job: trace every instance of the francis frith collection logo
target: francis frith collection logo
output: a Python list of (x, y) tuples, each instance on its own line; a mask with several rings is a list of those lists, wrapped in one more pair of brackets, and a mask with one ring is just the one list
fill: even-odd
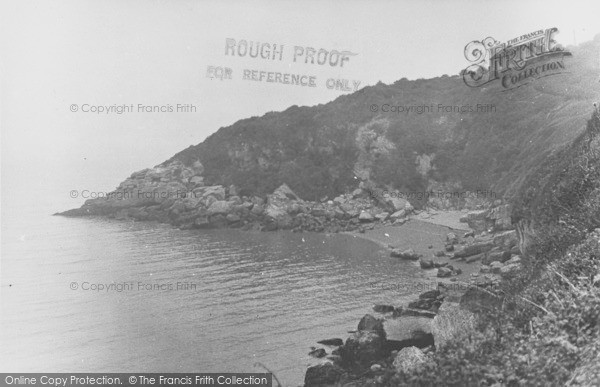
[(499, 81), (505, 90), (513, 89), (524, 85), (536, 79), (552, 75), (560, 74), (566, 70), (565, 66), (564, 57), (572, 55), (555, 41), (554, 36), (558, 31), (557, 27), (544, 30), (540, 30), (514, 38), (505, 43), (499, 42), (490, 36), (480, 41), (472, 41), (465, 46), (464, 55), (471, 64), (462, 73), (465, 84), (470, 87), (480, 87), (494, 81)]

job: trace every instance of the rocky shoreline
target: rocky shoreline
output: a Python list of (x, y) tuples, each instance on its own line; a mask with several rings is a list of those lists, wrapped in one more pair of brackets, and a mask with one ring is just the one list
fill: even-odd
[[(355, 190), (331, 199), (326, 197), (318, 201), (307, 201), (300, 198), (285, 183), (264, 197), (249, 194), (245, 195), (235, 186), (207, 185), (203, 176), (204, 168), (199, 161), (188, 167), (178, 160), (167, 164), (135, 172), (113, 191), (100, 197), (89, 199), (81, 207), (55, 214), (72, 217), (101, 216), (123, 220), (154, 221), (171, 224), (182, 229), (231, 228), (265, 231), (283, 230), (324, 232), (365, 231), (373, 228), (377, 225), (402, 225), (412, 216), (419, 216), (409, 201), (393, 195), (382, 196), (380, 192), (388, 192), (377, 188), (372, 182), (361, 181)], [(463, 221), (476, 231), (506, 229), (508, 213), (507, 206), (494, 203), (498, 206), (466, 214)]]
[(82, 207), (63, 212), (56, 215), (76, 217), (87, 216), (104, 216), (112, 218), (168, 223), (183, 229), (224, 228), (236, 228), (265, 231), (284, 230), (326, 232), (352, 231), (367, 228), (374, 222), (389, 224), (401, 224), (414, 209), (408, 201), (397, 198), (377, 198), (372, 196), (368, 190), (360, 188), (351, 193), (342, 195), (332, 199), (325, 198), (319, 202), (305, 201), (298, 197), (285, 183), (265, 197), (242, 195), (235, 186), (205, 185), (202, 165), (198, 162), (189, 167), (176, 160), (167, 166), (159, 166), (134, 173), (113, 191), (103, 197), (87, 200)]
[[(305, 386), (329, 386), (347, 382), (357, 382), (361, 385), (380, 384), (396, 372), (409, 370), (429, 361), (430, 355), (450, 340), (454, 340), (474, 325), (474, 315), (470, 309), (483, 295), (489, 297), (485, 290), (498, 284), (502, 276), (509, 276), (522, 267), (517, 232), (512, 229), (509, 206), (501, 203), (472, 211), (453, 211), (462, 218), (446, 221), (450, 224), (463, 224), (462, 230), (449, 228), (442, 249), (430, 249), (425, 253), (415, 251), (414, 246), (398, 244), (391, 237), (387, 246), (391, 258), (414, 261), (440, 280), (438, 288), (424, 293), (406, 305), (375, 305), (373, 310), (382, 316), (364, 315), (353, 334), (344, 341), (340, 338), (320, 340), (321, 347), (311, 349), (311, 356), (327, 359), (324, 363), (308, 368), (305, 378)], [(204, 169), (198, 161), (190, 167), (176, 161), (171, 164), (135, 172), (106, 197), (87, 200), (82, 207), (57, 214), (72, 217), (101, 216), (122, 220), (155, 221), (171, 224), (182, 229), (231, 228), (262, 231), (289, 230), (296, 232), (348, 232), (383, 245), (392, 232), (413, 219), (428, 219), (440, 214), (444, 210), (416, 211), (408, 201), (390, 196), (379, 197), (371, 185), (362, 182), (353, 192), (315, 202), (302, 200), (285, 183), (265, 197), (242, 195), (235, 186), (205, 185), (202, 175)], [(383, 234), (387, 239), (378, 239), (373, 233)], [(463, 273), (464, 265), (470, 266), (469, 273)]]
[[(407, 246), (401, 248), (390, 246), (390, 257), (418, 261), (423, 269), (435, 271), (436, 277), (440, 278), (437, 289), (424, 292), (415, 299), (403, 305), (374, 305), (373, 310), (380, 318), (368, 314), (362, 317), (355, 331), (344, 341), (340, 338), (322, 340), (317, 343), (326, 344), (320, 348), (312, 348), (309, 355), (325, 359), (323, 363), (310, 367), (305, 374), (305, 386), (321, 386), (352, 385), (371, 386), (384, 385), (398, 372), (408, 373), (428, 363), (432, 364), (432, 355), (451, 341), (460, 340), (474, 331), (477, 311), (497, 307), (502, 300), (493, 293), (502, 279), (514, 275), (522, 266), (516, 230), (507, 230), (502, 226), (496, 233), (483, 230), (489, 223), (490, 219), (486, 219), (486, 211), (469, 212), (462, 220), (474, 228), (460, 235), (455, 232), (448, 233), (444, 250), (432, 252), (431, 257), (425, 257)], [(460, 278), (461, 270), (454, 267), (456, 261), (464, 262), (472, 266), (472, 271), (465, 281)], [(326, 352), (332, 347), (331, 353)]]

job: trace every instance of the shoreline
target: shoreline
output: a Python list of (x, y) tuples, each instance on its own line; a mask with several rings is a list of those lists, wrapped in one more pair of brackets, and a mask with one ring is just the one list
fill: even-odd
[[(436, 252), (443, 251), (446, 243), (446, 235), (453, 232), (460, 236), (472, 230), (464, 223), (460, 223), (459, 219), (464, 215), (464, 211), (440, 210), (428, 218), (423, 218), (423, 212), (410, 217), (402, 225), (394, 225), (375, 223), (372, 229), (363, 232), (355, 231), (342, 232), (340, 234), (351, 235), (376, 244), (389, 254), (392, 249), (412, 249), (426, 259), (430, 259), (436, 264), (450, 264), (455, 267), (461, 269), (462, 273), (451, 277), (444, 278), (436, 277), (437, 269), (421, 269), (428, 274), (428, 278), (439, 282), (450, 283), (458, 281), (468, 282), (472, 273), (477, 273), (479, 269), (479, 262), (469, 263), (459, 260), (451, 259), (453, 253), (446, 253), (442, 256), (435, 256)], [(453, 228), (448, 225), (458, 225), (462, 228)], [(389, 259), (402, 259), (389, 257)], [(419, 265), (418, 260), (414, 264)]]

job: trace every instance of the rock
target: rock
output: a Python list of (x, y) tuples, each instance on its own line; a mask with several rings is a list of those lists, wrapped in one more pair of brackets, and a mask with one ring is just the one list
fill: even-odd
[(357, 189), (355, 189), (352, 193), (352, 198), (355, 199), (362, 197), (363, 193), (363, 190), (359, 188)]
[(441, 304), (441, 301), (439, 301), (435, 299), (427, 298), (423, 298), (425, 299), (420, 299), (413, 301), (408, 304), (408, 308), (414, 309), (431, 310), (437, 310)]
[(391, 318), (384, 321), (384, 328), (387, 335), (386, 347), (388, 351), (401, 349), (408, 346), (414, 346), (423, 348), (433, 344), (433, 337), (431, 334), (431, 328), (432, 318), (429, 316)]
[(405, 218), (401, 219), (398, 219), (394, 221), (393, 225), (396, 226), (400, 226), (407, 222), (408, 220)]
[(482, 254), (473, 255), (465, 258), (465, 260), (467, 263), (471, 263), (480, 260), (485, 257), (485, 253), (480, 253)]
[(452, 276), (452, 270), (449, 269), (445, 267), (440, 267), (439, 269), (438, 267), (437, 277), (443, 278)]
[(405, 200), (397, 197), (394, 197), (387, 195), (385, 196), (384, 197), (384, 202), (393, 208), (396, 213), (396, 211), (405, 210), (406, 212), (408, 201)]
[(482, 266), (481, 264), (480, 271), (482, 273), (490, 273), (491, 269), (488, 265), (483, 264)]
[(453, 256), (455, 258), (464, 258), (475, 255), (487, 252), (491, 250), (495, 246), (490, 242), (484, 242), (482, 243), (476, 243), (466, 246), (460, 251), (456, 251)]
[(403, 218), (406, 216), (406, 211), (404, 210), (400, 210), (395, 212), (390, 215), (390, 219), (395, 220)]
[(419, 309), (405, 308), (399, 308), (394, 311), (394, 317), (410, 316), (415, 317), (424, 317), (432, 319), (436, 316), (436, 312), (428, 310)]
[(500, 273), (502, 276), (506, 276), (518, 271), (521, 269), (521, 264), (517, 263), (511, 263), (505, 265), (500, 269)]
[(521, 257), (519, 256), (515, 256), (506, 261), (505, 264), (508, 265), (513, 264), (517, 264), (521, 263)]
[(368, 212), (366, 211), (362, 211), (359, 216), (359, 221), (364, 223), (368, 222), (372, 222), (374, 221), (374, 217)]
[(229, 202), (221, 200), (216, 200), (218, 201), (213, 202), (207, 210), (207, 215), (225, 214), (229, 213), (231, 210), (233, 205), (234, 204)]
[(485, 231), (494, 226), (494, 221), (488, 218), (489, 210), (481, 210), (469, 212), (466, 216), (466, 222), (469, 226), (473, 230), (478, 233)]
[(360, 321), (357, 327), (358, 331), (371, 331), (376, 333), (384, 339), (386, 338), (386, 333), (384, 329), (383, 321), (372, 316), (367, 313)]
[(382, 366), (378, 364), (372, 364), (370, 368), (371, 372), (378, 372), (382, 370)]
[(236, 205), (238, 205), (242, 204), (242, 201), (240, 197), (238, 196), (230, 196), (228, 199), (228, 201)]
[(331, 363), (327, 362), (327, 363), (316, 365), (308, 368), (305, 375), (304, 384), (307, 387), (324, 387), (333, 385), (338, 382), (341, 377), (345, 371), (340, 367)]
[(394, 360), (393, 365), (397, 372), (408, 373), (412, 372), (416, 370), (424, 365), (429, 361), (426, 355), (419, 349), (413, 346), (407, 347), (400, 350)]
[(433, 260), (429, 259), (428, 260), (421, 258), (419, 262), (422, 269), (430, 269), (434, 267), (434, 263)]
[(382, 222), (388, 219), (389, 215), (389, 213), (387, 212), (383, 212), (376, 215), (375, 214), (375, 218), (381, 222)]
[(454, 245), (450, 244), (446, 244), (445, 247), (445, 251), (448, 252), (452, 252), (454, 249)]
[(273, 193), (274, 194), (268, 195), (273, 199), (278, 199), (284, 201), (294, 200), (297, 201), (301, 201), (301, 199), (290, 189), (288, 185), (284, 183), (276, 189)]
[(363, 330), (355, 333), (347, 339), (345, 344), (339, 349), (343, 364), (351, 367), (368, 368), (373, 362), (384, 358), (386, 353), (385, 348), (385, 339), (383, 338), (373, 331), (367, 331)]
[(327, 359), (332, 361), (335, 364), (341, 364), (342, 361), (341, 356), (332, 354), (332, 355), (327, 356)]
[(324, 348), (313, 348), (309, 353), (310, 356), (317, 358), (321, 358), (326, 356), (327, 354)]
[(482, 263), (488, 265), (492, 262), (496, 261), (500, 262), (504, 262), (509, 259), (511, 254), (509, 251), (493, 250), (492, 250), (482, 259)]
[(409, 249), (401, 251), (400, 249), (393, 249), (390, 254), (391, 257), (402, 258), (402, 259), (411, 260), (419, 260), (421, 257), (421, 255), (417, 254), (413, 249)]
[(393, 312), (395, 308), (393, 306), (389, 305), (388, 305), (377, 304), (373, 306), (373, 310), (378, 313), (383, 313), (381, 314)]
[(446, 240), (448, 244), (458, 244), (459, 240), (457, 235), (453, 232), (449, 233), (448, 233), (446, 237)]
[(230, 223), (232, 223), (239, 222), (241, 220), (240, 216), (239, 216), (235, 214), (229, 214), (226, 216), (226, 220)]
[(327, 339), (316, 342), (319, 344), (330, 346), (339, 346), (343, 345), (343, 340), (340, 338), (334, 338), (330, 339)]
[(438, 257), (442, 257), (445, 256), (445, 251), (436, 251), (434, 254), (434, 256)]
[(492, 273), (500, 273), (501, 270), (504, 265), (501, 262), (497, 261), (493, 261), (495, 262), (491, 262), (489, 266)]
[(468, 231), (470, 232), (465, 232), (463, 236), (464, 238), (473, 237), (475, 236), (475, 232), (473, 231)]
[(436, 349), (441, 349), (449, 342), (455, 340), (462, 340), (468, 337), (475, 329), (475, 315), (469, 311), (461, 309), (459, 303), (445, 301), (441, 306), (433, 320), (431, 325), (432, 333)]

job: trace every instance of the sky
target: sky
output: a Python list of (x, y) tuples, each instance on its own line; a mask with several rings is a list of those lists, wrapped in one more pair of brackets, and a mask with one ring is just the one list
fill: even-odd
[[(220, 128), (245, 118), (283, 110), (292, 105), (314, 105), (328, 102), (349, 91), (328, 89), (328, 79), (360, 82), (359, 88), (380, 82), (391, 83), (401, 78), (415, 79), (455, 74), (468, 65), (463, 53), (466, 43), (491, 36), (502, 42), (540, 29), (559, 27), (558, 41), (566, 45), (587, 41), (600, 32), (600, 2), (596, 1), (354, 1), (234, 1), (142, 0), (2, 1), (0, 12), (0, 107), (2, 208), (18, 198), (44, 197), (50, 212), (80, 206), (84, 199), (68, 197), (71, 190), (110, 191), (134, 171), (157, 165), (188, 146), (199, 143)], [(282, 60), (225, 54), (227, 40), (283, 45)], [(316, 87), (311, 87), (242, 79), (245, 70), (314, 76)], [(351, 51), (342, 66), (304, 62), (309, 48), (326, 53)], [(133, 106), (132, 111), (121, 114), (89, 112), (96, 106)], [(231, 80), (208, 76), (209, 66), (231, 69)], [(138, 111), (138, 106), (171, 106), (174, 111), (158, 112)], [(196, 111), (176, 112), (177, 104), (194, 106)]]

